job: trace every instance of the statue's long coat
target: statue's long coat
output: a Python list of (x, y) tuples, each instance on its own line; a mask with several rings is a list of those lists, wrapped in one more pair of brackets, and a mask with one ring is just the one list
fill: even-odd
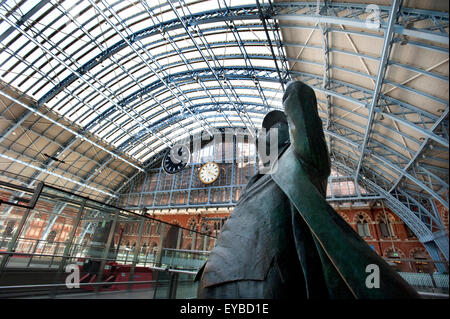
[[(301, 82), (295, 82), (288, 85), (283, 101), (289, 125), (291, 145), (283, 150), (272, 174), (258, 174), (250, 180), (233, 212), (223, 228), (206, 264), (200, 270), (196, 278), (199, 282), (198, 298), (320, 298), (415, 298), (419, 295), (374, 252), (344, 220), (325, 202), (326, 182), (331, 169), (321, 122), (317, 112), (316, 98), (312, 89)], [(379, 270), (379, 287), (372, 285), (378, 281), (373, 266)]]

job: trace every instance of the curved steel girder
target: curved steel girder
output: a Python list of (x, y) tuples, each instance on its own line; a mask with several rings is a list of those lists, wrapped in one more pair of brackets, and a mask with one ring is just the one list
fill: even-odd
[[(378, 26), (374, 23), (368, 23), (366, 19), (367, 10), (367, 5), (362, 4), (336, 3), (320, 3), (320, 8), (329, 7), (327, 14), (335, 14), (333, 15), (317, 15), (317, 4), (313, 2), (306, 3), (290, 2), (277, 4), (290, 7), (279, 13), (275, 12), (270, 18), (280, 20), (306, 22), (313, 22), (336, 24), (346, 25), (354, 27), (366, 29), (372, 27), (379, 29), (386, 29), (387, 22), (381, 21), (382, 17), (388, 17), (391, 6), (377, 6), (380, 12), (380, 22)], [(445, 30), (448, 25), (449, 18), (447, 12), (436, 12), (428, 10), (423, 10), (407, 8), (401, 8), (399, 21), (394, 27), (396, 33), (428, 40), (444, 44), (448, 44), (448, 35)], [(435, 27), (419, 29), (410, 26), (412, 23), (426, 20), (431, 20)], [(301, 9), (301, 16), (294, 13)]]
[[(426, 186), (419, 180), (388, 161), (383, 162), (399, 173), (408, 178), (423, 188), (444, 204), (444, 206), (448, 207), (448, 203), (435, 193), (432, 188)], [(130, 103), (138, 97), (155, 90), (163, 84), (157, 82), (148, 86), (143, 89), (132, 94), (121, 102), (124, 105)], [(192, 82), (192, 72), (182, 72), (178, 74), (171, 75), (169, 79), (170, 82), (177, 82), (187, 83)], [(223, 71), (234, 71), (234, 73), (227, 73), (227, 78), (232, 79), (236, 78), (245, 79), (249, 79), (242, 70), (241, 68), (228, 68)], [(342, 93), (331, 92), (320, 87), (313, 86), (316, 90), (325, 92), (334, 96), (359, 104), (363, 103), (351, 97), (340, 94)], [(211, 78), (210, 70), (204, 69), (197, 71), (196, 75), (198, 79), (205, 81)], [(265, 80), (274, 81), (272, 77), (266, 75), (269, 73), (273, 73), (275, 70), (268, 68), (260, 68), (254, 70), (266, 73)], [(308, 77), (313, 79), (317, 82), (319, 76), (307, 74)], [(294, 75), (298, 74), (302, 76), (306, 73), (292, 72)], [(360, 92), (363, 88), (358, 88), (353, 92)], [(377, 144), (377, 142), (372, 139), (370, 143)], [(365, 90), (367, 95), (372, 94), (367, 90)], [(343, 82), (332, 81), (342, 85)], [(383, 156), (376, 156), (378, 157), (382, 160)], [(354, 85), (349, 87), (355, 89)], [(382, 144), (378, 143), (382, 147), (385, 148)], [(443, 187), (448, 188), (444, 183)], [(258, 77), (261, 81), (262, 80), (259, 75)], [(414, 106), (413, 109), (417, 109)], [(426, 115), (426, 112), (422, 113)]]
[[(265, 59), (272, 60), (272, 57), (268, 55), (226, 55), (222, 56), (217, 56), (217, 58), (229, 59)], [(358, 71), (336, 66), (330, 65), (330, 68), (358, 75), (359, 76), (371, 79), (375, 79), (375, 77)], [(359, 57), (370, 58), (378, 62), (378, 58), (371, 57), (357, 53), (330, 48), (330, 52), (337, 52), (345, 54), (354, 55)], [(414, 90), (414, 93), (446, 105), (445, 101), (439, 98), (430, 95), (421, 91)], [(411, 71), (417, 72), (431, 76), (436, 76), (436, 74), (429, 72), (425, 73), (405, 65), (398, 64), (395, 65)], [(185, 62), (180, 60), (169, 64), (163, 65), (163, 69), (167, 70), (173, 67), (182, 66)], [(322, 66), (321, 63), (314, 62), (289, 58), (284, 58), (288, 61), (304, 63)], [(112, 79), (104, 85), (114, 86), (126, 75), (122, 75), (117, 78)], [(127, 90), (136, 83), (131, 79), (128, 84), (121, 84), (121, 91)], [(390, 81), (385, 83), (387, 83), (393, 86), (407, 90), (412, 90), (408, 87)], [(141, 68), (143, 63), (137, 64), (127, 71), (131, 73)], [(171, 55), (171, 52), (175, 54), (177, 51), (168, 51), (155, 56), (167, 57)], [(95, 92), (92, 92), (83, 99), (87, 101), (96, 97)], [(243, 41), (247, 44), (255, 44), (262, 45), (265, 41)], [(186, 61), (189, 63), (193, 63), (204, 60), (201, 58), (194, 58)], [(64, 102), (67, 103), (71, 100), (59, 99), (61, 100), (52, 107), (55, 108)], [(209, 46), (214, 47), (214, 45), (225, 45), (225, 43), (218, 42), (209, 44)], [(91, 107), (94, 109), (98, 108), (103, 102), (101, 101)], [(150, 75), (142, 75), (138, 80), (145, 80)], [(82, 84), (74, 89), (74, 92), (82, 89), (83, 85)], [(115, 90), (114, 95), (118, 96), (123, 93)], [(297, 44), (289, 43), (283, 43), (283, 45), (291, 46)], [(309, 46), (305, 46), (312, 48), (321, 49), (321, 47)], [(100, 77), (100, 73), (104, 71), (101, 71), (93, 76)], [(184, 47), (181, 51), (182, 52), (191, 47)], [(443, 78), (447, 81), (449, 77), (441, 77), (439, 78)], [(93, 113), (90, 111), (89, 115)], [(277, 59), (281, 59), (278, 56)]]
[[(408, 192), (397, 189), (393, 192), (389, 193), (379, 186), (380, 181), (387, 182), (387, 180), (383, 176), (368, 168), (366, 171), (366, 176), (359, 177), (358, 180), (365, 185), (370, 185), (372, 190), (373, 189), (384, 195), (390, 195), (385, 197), (389, 200), (389, 197), (394, 198), (400, 202), (407, 210), (414, 214), (420, 219), (427, 218), (426, 224), (429, 232), (433, 231), (435, 229), (443, 229), (443, 224), (438, 212), (433, 213), (433, 209), (429, 209), (424, 206), (410, 194)], [(354, 171), (357, 161), (345, 154), (341, 154), (334, 152), (334, 162), (345, 163), (345, 166), (351, 171), (346, 171), (349, 172)], [(424, 199), (430, 202), (434, 199), (423, 194), (420, 194), (420, 198)]]
[[(147, 112), (155, 111), (146, 117), (147, 122), (151, 122), (152, 118), (160, 116), (163, 114), (167, 113), (166, 110), (171, 110), (176, 107), (181, 105), (177, 102), (176, 103), (169, 105), (164, 109), (159, 109), (157, 103), (148, 105), (143, 109), (139, 113), (143, 116), (145, 116)], [(90, 122), (91, 127), (89, 127), (94, 134), (98, 134), (100, 130), (104, 130), (108, 126), (100, 125), (99, 126), (99, 122), (95, 123)], [(257, 91), (257, 88), (253, 86), (234, 85), (235, 89), (253, 90)], [(116, 113), (118, 114), (112, 114), (108, 120), (109, 122), (114, 121), (119, 119), (123, 115)], [(158, 101), (161, 103), (166, 103), (173, 99), (173, 96), (168, 96)], [(187, 94), (197, 92), (202, 90), (196, 89), (190, 89), (183, 91)], [(275, 89), (269, 88), (264, 88), (266, 92), (270, 91), (272, 92), (279, 93), (279, 91)], [(199, 97), (192, 97), (191, 100), (204, 99), (208, 96), (201, 96)], [(221, 88), (218, 86), (211, 86), (207, 89), (214, 90), (218, 90)], [(119, 140), (123, 138), (120, 136), (110, 142), (114, 144)], [(154, 96), (164, 92), (164, 90), (161, 90), (154, 92)], [(234, 101), (237, 103), (242, 105), (247, 103), (240, 101)], [(280, 100), (277, 98), (271, 98), (271, 101)], [(259, 98), (259, 96), (252, 96), (248, 95), (248, 97)], [(266, 109), (266, 105), (260, 105), (260, 107)], [(166, 119), (170, 119), (170, 115), (163, 118)], [(130, 121), (123, 121), (124, 125)], [(109, 134), (116, 131), (113, 130), (107, 133)], [(134, 135), (141, 135), (142, 131)], [(175, 111), (176, 116), (180, 111)], [(213, 97), (217, 97), (220, 95), (212, 95)], [(133, 107), (138, 107), (138, 105), (133, 105)], [(132, 129), (136, 128), (136, 125), (131, 128)], [(129, 139), (134, 139), (134, 137), (130, 137)], [(87, 126), (83, 129), (87, 130)], [(210, 103), (211, 106), (215, 103)], [(159, 124), (160, 120), (156, 123)], [(227, 102), (223, 102), (222, 104)]]
[[(395, 62), (390, 62), (390, 64), (414, 72), (424, 75), (430, 76), (441, 80), (448, 81), (448, 77), (442, 76), (438, 74), (419, 69), (406, 65)], [(219, 59), (246, 59), (265, 59), (272, 60), (273, 58), (268, 55), (255, 55), (251, 54), (246, 56), (242, 55), (237, 55), (215, 56)], [(338, 49), (330, 48), (330, 52), (336, 52), (360, 57), (377, 61), (380, 59), (373, 57), (358, 53), (346, 51)], [(330, 65), (330, 68), (352, 73), (366, 78), (375, 79), (375, 77), (361, 72), (337, 66)], [(322, 66), (321, 63), (311, 61), (294, 59), (292, 58), (284, 58), (288, 61)], [(127, 76), (124, 74), (105, 83), (105, 85), (115, 86), (122, 78)], [(211, 47), (237, 44), (234, 42), (217, 42), (207, 44)], [(166, 70), (171, 67), (175, 67), (185, 63), (181, 60), (163, 66), (164, 70)], [(415, 93), (431, 99), (437, 99), (441, 104), (443, 100), (434, 97), (420, 91), (415, 91)], [(174, 55), (177, 51), (167, 51), (169, 52), (155, 55), (155, 58), (165, 57)], [(127, 84), (121, 84), (121, 90), (127, 90), (136, 83), (132, 80)], [(264, 44), (264, 41), (255, 41), (243, 41), (245, 45), (260, 45)], [(59, 100), (52, 108), (56, 108), (64, 103), (69, 103), (72, 99), (67, 100), (64, 98)], [(124, 60), (131, 55), (131, 53), (120, 58), (118, 62), (122, 61), (125, 63), (133, 59), (135, 57), (132, 57), (125, 61)], [(127, 71), (133, 73), (134, 70), (141, 68), (143, 63), (134, 66)], [(409, 88), (390, 81), (389, 84), (391, 85), (409, 90)], [(283, 42), (281, 45), (288, 46), (298, 46), (301, 44)], [(189, 51), (189, 48), (195, 50), (194, 46), (190, 47), (183, 47), (179, 52), (184, 52)], [(318, 46), (300, 45), (304, 47), (316, 49), (322, 49)], [(201, 58), (188, 60), (189, 63), (194, 63), (203, 59)], [(78, 90), (82, 90), (83, 86), (82, 84), (74, 88), (74, 92)], [(96, 94), (93, 92), (84, 98), (84, 100), (89, 101), (89, 97)], [(100, 76), (104, 72), (103, 70), (93, 76)], [(123, 94), (120, 92), (115, 90), (114, 95), (118, 95)], [(93, 106), (94, 109), (103, 102), (98, 102), (98, 104)]]
[[(78, 79), (78, 75), (84, 75), (91, 69), (128, 46), (127, 41), (132, 44), (137, 41), (150, 36), (156, 35), (163, 31), (166, 32), (184, 28), (181, 22), (177, 19), (174, 19), (136, 32), (126, 38), (126, 40), (121, 40), (105, 50), (76, 70), (77, 75), (73, 74), (64, 79), (56, 86), (39, 99), (37, 105), (39, 106), (47, 102), (63, 89)], [(201, 24), (218, 22), (222, 21), (239, 20), (259, 19), (259, 14), (257, 6), (240, 6), (231, 8), (225, 11), (213, 10), (191, 15), (185, 19), (191, 22), (189, 23)]]
[(365, 149), (369, 140), (370, 132), (372, 131), (375, 114), (375, 109), (378, 105), (378, 100), (380, 96), (382, 87), (385, 80), (385, 75), (387, 68), (393, 42), (392, 40), (394, 35), (394, 25), (398, 18), (398, 14), (401, 4), (401, 0), (393, 0), (389, 15), (387, 27), (384, 33), (384, 41), (377, 73), (376, 82), (374, 86), (373, 93), (370, 104), (368, 106), (368, 117), (366, 126), (364, 132), (364, 136), (361, 144), (360, 153), (357, 166), (355, 173), (357, 179), (365, 153)]
[[(391, 150), (390, 154), (380, 154), (374, 150), (376, 149), (373, 147), (367, 155), (385, 165), (400, 175), (406, 177), (425, 191), (442, 203), (446, 207), (448, 208), (448, 204), (444, 198), (443, 198), (433, 190), (433, 188), (427, 185), (422, 181), (408, 173), (407, 171), (399, 167), (388, 159), (392, 157), (392, 155), (402, 158), (403, 156)], [(361, 141), (362, 134), (354, 131), (348, 128), (345, 128), (351, 132), (346, 138), (334, 132), (325, 131), (325, 133), (344, 142), (354, 148), (359, 149), (361, 148)], [(372, 143), (385, 150), (388, 151), (389, 149), (385, 146), (377, 141), (371, 140), (371, 144)], [(392, 181), (387, 180), (385, 184), (385, 192), (389, 191), (392, 186)], [(359, 142), (351, 140), (349, 136), (355, 136), (355, 135), (360, 137)], [(444, 189), (448, 189), (448, 184), (443, 184), (445, 185), (441, 185)], [(364, 169), (370, 168), (368, 165), (364, 165)], [(420, 170), (420, 165), (416, 167)], [(379, 184), (380, 188), (382, 186)]]
[[(387, 96), (381, 95), (381, 106), (374, 111), (390, 117), (395, 117), (397, 121), (407, 122), (409, 114), (416, 114), (420, 116), (420, 120), (416, 122), (410, 122), (410, 126), (447, 147), (448, 147), (448, 140), (444, 137), (437, 136), (426, 129), (438, 120), (438, 116), (418, 108), (414, 106)], [(330, 84), (330, 89), (327, 90), (320, 87), (317, 83), (322, 80), (321, 76), (303, 72), (289, 71), (294, 76), (301, 77), (303, 81), (312, 86), (315, 90), (338, 98), (352, 103), (358, 106), (367, 107), (373, 92), (365, 88), (350, 84), (346, 82), (331, 79)], [(182, 84), (194, 83), (193, 78), (206, 81), (211, 78), (211, 71), (207, 69), (197, 69), (196, 72), (181, 72), (170, 76), (168, 81), (179, 82)], [(252, 80), (247, 74), (248, 74), (244, 67), (228, 67), (217, 71), (222, 73), (227, 79)], [(162, 86), (159, 82), (155, 81), (141, 90), (136, 91), (121, 101), (121, 105), (126, 105), (146, 94)], [(260, 81), (278, 82), (274, 76), (277, 71), (272, 68), (268, 68), (256, 67), (251, 70)], [(395, 105), (399, 110), (393, 110), (391, 115), (382, 109), (386, 106)], [(362, 92), (362, 97), (355, 97), (352, 95), (361, 95)], [(113, 112), (111, 108), (106, 111)]]
[[(365, 108), (371, 96), (371, 91), (361, 87), (354, 86), (342, 81), (331, 80), (332, 86), (330, 90), (326, 90), (316, 85), (322, 79), (317, 75), (298, 72), (291, 72), (295, 76), (300, 76), (317, 91), (327, 94), (352, 103)], [(393, 99), (389, 97), (385, 97), (387, 102), (401, 108), (395, 112), (404, 116), (414, 113), (419, 114), (423, 120), (421, 124), (426, 127), (435, 123), (439, 118), (435, 115), (403, 102)], [(212, 76), (209, 70), (205, 69), (198, 69), (194, 74), (190, 72), (182, 72), (177, 74), (171, 75), (170, 81), (180, 82), (182, 84), (190, 84), (195, 83), (194, 78), (204, 81), (210, 80)], [(129, 103), (148, 93), (161, 87), (160, 83), (154, 82), (143, 89), (135, 92), (123, 100), (121, 103)], [(274, 69), (268, 68), (254, 68), (255, 74), (260, 81), (265, 81), (276, 82), (273, 77), (274, 73)], [(223, 69), (228, 79), (233, 79), (250, 80), (245, 74), (239, 66), (234, 68), (227, 68)], [(435, 135), (431, 132), (412, 123), (410, 125), (432, 138), (444, 140), (444, 147), (448, 143), (447, 139)], [(114, 112), (114, 108), (109, 108), (103, 113), (101, 118), (94, 119), (92, 122), (99, 121)], [(351, 96), (356, 93), (363, 93), (363, 97), (355, 98)], [(379, 110), (377, 111), (383, 115), (387, 114), (385, 111)], [(129, 107), (135, 107), (132, 103)], [(396, 131), (394, 128), (389, 129)]]
[[(127, 42), (132, 43), (141, 39), (157, 34), (162, 31), (169, 31), (183, 28), (182, 24), (177, 18), (136, 32), (124, 39), (119, 41), (76, 70), (77, 74), (73, 74), (64, 79), (50, 91), (40, 98), (37, 104), (39, 106), (48, 101), (62, 90), (88, 71), (124, 48), (128, 46)], [(187, 23), (196, 25), (222, 21), (239, 20), (259, 20), (259, 14), (257, 6), (247, 5), (249, 6), (230, 7), (223, 11), (213, 10), (191, 15), (184, 18)], [(338, 4), (330, 3), (330, 12), (334, 12), (336, 15), (330, 23), (348, 24), (352, 24), (356, 23), (365, 29), (371, 28), (366, 23), (366, 19), (358, 21), (354, 15), (366, 16), (366, 5), (356, 4)], [(283, 12), (283, 17), (296, 19), (309, 15), (315, 22), (328, 17), (318, 16), (315, 15), (316, 7), (316, 3), (278, 3), (273, 5), (274, 12), (270, 12), (273, 19), (278, 13)], [(405, 8), (401, 10), (403, 17), (412, 17), (415, 19), (424, 20), (431, 19), (435, 23), (446, 19), (448, 25), (448, 15), (438, 12), (410, 9)], [(341, 11), (354, 10), (352, 19), (348, 19), (336, 16)], [(286, 14), (286, 10), (290, 12), (294, 12), (307, 7), (310, 11), (303, 11), (302, 15), (290, 14)], [(405, 29), (397, 25), (396, 32), (406, 32)], [(382, 11), (389, 12), (390, 7), (379, 6)], [(405, 19), (401, 23), (407, 23), (409, 19)], [(427, 40), (431, 40), (428, 35)], [(430, 32), (435, 34), (438, 32)]]
[[(389, 194), (398, 201), (411, 212), (417, 216), (428, 227), (430, 232), (437, 229), (443, 230), (444, 229), (442, 225), (441, 218), (435, 206), (428, 204), (428, 208), (424, 206), (415, 199), (415, 197), (425, 200), (429, 203), (432, 203), (432, 198), (427, 196), (424, 194), (410, 194), (405, 191), (401, 191), (397, 189), (387, 195)], [(386, 194), (386, 191), (378, 185), (387, 183), (387, 179), (381, 174), (370, 169), (366, 169), (363, 176), (358, 179), (362, 182), (367, 182), (380, 191)], [(357, 161), (346, 154), (340, 154), (340, 152), (334, 152), (333, 156), (338, 161), (345, 162), (347, 167), (353, 171), (356, 166)]]
[[(200, 103), (194, 104), (195, 112), (200, 113), (214, 112), (217, 118), (217, 112), (235, 112), (235, 108), (231, 104), (230, 102), (217, 102), (215, 103)], [(152, 123), (149, 127), (153, 130), (157, 130), (164, 129), (184, 119), (188, 118), (186, 113), (181, 110), (172, 112), (172, 114)], [(265, 109), (264, 104), (257, 103), (243, 102), (234, 102), (239, 103), (238, 107), (239, 106), (247, 112), (250, 113), (257, 113), (263, 116), (268, 112)], [(140, 131), (134, 136), (129, 138), (116, 147), (120, 150), (124, 150), (128, 143), (133, 142), (138, 143), (143, 136), (146, 132), (144, 131)], [(199, 99), (204, 99), (204, 97), (198, 97), (192, 98), (192, 102)], [(215, 97), (218, 97), (222, 95), (212, 95)], [(260, 110), (256, 110), (257, 107)], [(158, 117), (158, 114), (154, 115)]]
[[(405, 223), (411, 229), (421, 242), (429, 241), (429, 239), (432, 235), (431, 226), (429, 225), (427, 226), (417, 214), (410, 210), (404, 203), (394, 196), (381, 189), (374, 183), (370, 181), (364, 180), (363, 181), (360, 177), (359, 182), (366, 187), (371, 190), (377, 192), (385, 197), (385, 205), (398, 215)], [(333, 165), (337, 168), (341, 169), (348, 173), (354, 171), (343, 162), (335, 161)]]
[[(398, 109), (393, 111), (393, 114), (385, 112), (380, 108), (375, 111), (380, 113), (409, 126), (445, 146), (448, 147), (448, 139), (434, 134), (426, 128), (432, 125), (439, 118), (435, 115), (408, 104), (386, 96), (381, 96), (383, 106), (390, 105), (396, 105)], [(326, 90), (316, 85), (321, 78), (317, 75), (298, 72), (290, 72), (295, 76), (303, 77), (306, 82), (322, 93), (330, 95), (355, 104), (364, 108), (370, 100), (371, 95), (371, 91), (361, 87), (358, 87), (342, 81), (331, 80), (331, 90)], [(184, 72), (169, 76), (171, 81), (176, 81), (184, 83), (182, 84), (195, 83), (192, 78), (198, 78), (199, 80), (206, 81), (210, 79), (211, 75), (209, 69), (199, 69), (194, 74), (191, 72)], [(124, 105), (133, 101), (162, 86), (160, 82), (154, 82), (143, 89), (135, 92), (120, 102)], [(274, 70), (270, 68), (255, 68), (253, 70), (258, 80), (276, 82), (273, 77)], [(241, 67), (222, 69), (228, 79), (242, 79), (250, 80)], [(91, 121), (88, 125), (93, 125), (94, 122), (98, 122), (115, 111), (113, 107), (110, 107), (97, 118)], [(411, 114), (416, 114), (420, 116), (420, 120), (414, 122), (408, 122), (407, 117)], [(355, 98), (351, 95), (363, 93), (363, 97)], [(341, 93), (335, 92), (339, 90), (344, 92)]]
[[(408, 159), (403, 155), (375, 140), (371, 142), (374, 146), (370, 148), (371, 152), (371, 156), (379, 162), (383, 164), (382, 167), (388, 167), (397, 173), (408, 178), (422, 189), (426, 191), (439, 200), (445, 202), (432, 188), (433, 185), (429, 186), (417, 178), (411, 175), (401, 168), (397, 166), (394, 162), (399, 163), (407, 163)], [(340, 128), (340, 132), (344, 131), (345, 135), (341, 136), (335, 132), (325, 131), (326, 134), (342, 141), (356, 149), (360, 149), (363, 138), (362, 134), (347, 127), (341, 126)], [(204, 116), (207, 118), (213, 118), (217, 116), (214, 112), (216, 112), (217, 108), (212, 108), (208, 102), (203, 104), (198, 104), (196, 108), (196, 112), (206, 113), (211, 112), (212, 116)], [(161, 120), (160, 122), (154, 125), (165, 125), (170, 128), (171, 123), (178, 122), (186, 119), (185, 115), (178, 112), (174, 117)], [(122, 149), (126, 148), (131, 142), (138, 143), (140, 138), (145, 138), (145, 136), (138, 136), (135, 141), (128, 140), (118, 148)], [(263, 116), (266, 112), (255, 109), (249, 110), (247, 112), (259, 114)], [(386, 192), (392, 185), (391, 181), (383, 183)], [(376, 147), (387, 152), (388, 153), (382, 154), (375, 151)], [(224, 108), (224, 111), (233, 111), (233, 107), (228, 107), (228, 109)], [(192, 121), (184, 124), (184, 126), (189, 125), (196, 122)], [(164, 134), (171, 134), (177, 130), (168, 131)], [(419, 165), (417, 169), (427, 173), (425, 169), (421, 169)], [(448, 185), (444, 183), (444, 184), (440, 186), (448, 189)], [(258, 104), (249, 104), (247, 105), (258, 106)], [(159, 127), (157, 126), (152, 129), (159, 129)], [(156, 145), (156, 149), (162, 145)], [(356, 137), (356, 139), (352, 139), (349, 137)], [(394, 175), (392, 179), (393, 181), (396, 177)], [(387, 160), (388, 157), (392, 160)]]

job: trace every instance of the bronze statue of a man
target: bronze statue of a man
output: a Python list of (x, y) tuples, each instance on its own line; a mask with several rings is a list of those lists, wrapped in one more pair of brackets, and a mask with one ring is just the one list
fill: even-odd
[[(315, 93), (310, 87), (299, 81), (288, 83), (283, 99), (284, 112), (272, 111), (264, 117), (263, 128), (278, 128), (279, 153), (276, 170), (269, 174), (258, 174), (252, 177), (220, 234), (207, 262), (199, 271), (196, 277), (199, 281), (198, 298), (293, 298), (297, 299), (384, 298), (418, 298), (418, 294), (393, 270), (367, 244), (334, 210), (325, 200), (327, 181), (330, 171), (330, 161), (321, 121), (318, 115)], [(269, 140), (270, 130), (265, 140)]]

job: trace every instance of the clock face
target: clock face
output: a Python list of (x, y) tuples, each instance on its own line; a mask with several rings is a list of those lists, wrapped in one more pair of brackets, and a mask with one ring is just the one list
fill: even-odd
[(204, 164), (203, 165), (199, 171), (199, 177), (202, 182), (206, 184), (210, 184), (216, 181), (219, 176), (220, 172), (220, 168), (218, 164), (214, 162), (209, 162)]
[(172, 148), (165, 156), (162, 162), (162, 167), (167, 174), (174, 174), (180, 172), (189, 162), (190, 156), (190, 152), (187, 146), (183, 145), (177, 145)]

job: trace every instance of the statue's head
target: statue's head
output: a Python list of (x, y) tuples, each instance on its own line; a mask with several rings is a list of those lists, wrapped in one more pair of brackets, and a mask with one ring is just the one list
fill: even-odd
[(289, 82), (283, 97), (283, 105), (285, 110), (289, 115), (288, 121), (291, 138), (295, 136), (295, 141), (294, 150), (303, 163), (309, 173), (316, 178), (320, 180), (320, 183), (325, 183), (330, 173), (330, 159), (326, 143), (322, 122), (318, 113), (316, 96), (314, 91), (311, 87), (300, 81)]
[[(260, 139), (260, 143), (265, 141), (266, 149), (264, 150), (258, 148), (258, 152), (264, 151), (268, 152), (271, 148), (271, 136), (276, 132), (278, 144), (277, 146), (279, 151), (283, 150), (285, 145), (289, 143), (289, 129), (287, 119), (284, 111), (274, 110), (266, 114), (263, 120), (262, 124), (263, 132), (257, 137)], [(260, 157), (263, 158), (263, 157), (260, 152)]]

